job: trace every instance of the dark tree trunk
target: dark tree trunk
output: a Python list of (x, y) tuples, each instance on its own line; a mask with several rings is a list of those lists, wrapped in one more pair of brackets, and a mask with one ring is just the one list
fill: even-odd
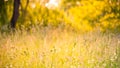
[(19, 16), (19, 12), (20, 0), (14, 0), (14, 1), (13, 14), (11, 19), (11, 23), (10, 21), (11, 25), (10, 23), (11, 28), (15, 29), (16, 27), (16, 23)]

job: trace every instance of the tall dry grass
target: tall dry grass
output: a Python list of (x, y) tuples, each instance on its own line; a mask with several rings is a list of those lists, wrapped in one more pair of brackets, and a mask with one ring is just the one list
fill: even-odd
[(69, 31), (60, 29), (51, 29), (48, 28), (44, 29), (34, 29), (28, 32), (23, 30), (24, 31), (19, 31), (19, 30), (13, 33), (12, 32), (6, 33), (8, 32), (2, 33), (0, 33), (0, 68), (120, 68), (120, 39), (118, 35), (117, 34), (109, 33), (102, 33), (98, 31), (89, 32), (84, 34), (80, 34), (73, 31)]

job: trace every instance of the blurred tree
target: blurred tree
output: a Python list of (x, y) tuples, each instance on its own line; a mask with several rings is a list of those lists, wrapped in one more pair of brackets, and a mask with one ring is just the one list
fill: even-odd
[(101, 21), (100, 25), (104, 31), (105, 30), (108, 29), (112, 31), (119, 31), (120, 33), (120, 0), (107, 0), (103, 1), (105, 2), (105, 7), (102, 13), (102, 17), (100, 19), (100, 23)]
[(6, 5), (4, 0), (0, 0), (0, 25), (2, 25), (6, 23), (7, 21), (7, 16)]
[(45, 4), (49, 2), (49, 0), (40, 0), (40, 5), (45, 6)]
[(30, 27), (36, 25), (45, 26), (49, 26), (49, 25), (54, 27), (55, 25), (55, 27), (59, 25), (59, 24), (63, 24), (64, 18), (63, 12), (58, 10), (59, 9), (52, 9), (45, 6), (45, 4), (49, 1), (47, 0), (30, 0), (29, 3), (29, 4), (26, 10), (25, 11), (24, 13), (23, 10), (25, 9), (25, 5), (26, 1), (21, 1), (22, 8), (19, 8), (23, 11), (20, 11), (20, 16), (18, 20), (17, 27), (22, 27), (23, 28)]
[(76, 6), (80, 5), (80, 1), (82, 0), (62, 0), (61, 3), (61, 8), (65, 10), (70, 9), (68, 8)]
[[(85, 0), (60, 0), (60, 6), (57, 8), (51, 9), (53, 8), (47, 8), (51, 6), (52, 1), (49, 0), (14, 0), (14, 3), (13, 0), (0, 0), (0, 23), (1, 21), (0, 25), (1, 25), (9, 21), (10, 20), (11, 28), (22, 27), (28, 27), (34, 25), (48, 26), (50, 25), (55, 26), (55, 27), (60, 25), (61, 24), (67, 25), (70, 24), (73, 28), (81, 30), (86, 30), (88, 31), (93, 29), (94, 28), (99, 27), (106, 30), (107, 29), (111, 28), (112, 29), (116, 28), (119, 29), (120, 27), (120, 0)], [(49, 5), (45, 5), (49, 3)], [(11, 5), (14, 4), (13, 6)], [(54, 0), (56, 1), (58, 0)], [(19, 2), (21, 1), (21, 3)], [(13, 14), (12, 12), (13, 10)], [(12, 16), (12, 18), (10, 17)], [(18, 17), (19, 15), (19, 19)], [(11, 20), (9, 19), (11, 18)]]
[(115, 28), (120, 29), (120, 0), (98, 0), (100, 1), (92, 0), (86, 0), (88, 1), (82, 0), (62, 0), (61, 5), (62, 9), (65, 11), (66, 15), (66, 16), (70, 22), (73, 27), (74, 25), (74, 28), (83, 30), (83, 28), (87, 30), (91, 29), (91, 27), (93, 28), (100, 27), (100, 29), (104, 30), (109, 29), (110, 29), (110, 30)]

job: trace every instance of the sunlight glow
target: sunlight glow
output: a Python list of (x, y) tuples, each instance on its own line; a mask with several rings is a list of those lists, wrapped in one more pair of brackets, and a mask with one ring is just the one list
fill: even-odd
[(37, 6), (35, 4), (34, 2), (31, 6), (33, 9)]
[(54, 8), (58, 7), (59, 3), (59, 0), (49, 0), (49, 2), (44, 5), (49, 8)]

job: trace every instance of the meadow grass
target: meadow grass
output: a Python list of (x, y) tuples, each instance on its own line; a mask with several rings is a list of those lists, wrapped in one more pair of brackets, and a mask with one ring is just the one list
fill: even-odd
[(6, 33), (0, 33), (0, 68), (120, 68), (120, 38), (118, 34), (108, 33), (103, 33), (98, 31), (94, 31), (82, 34), (77, 33), (73, 31), (69, 31), (60, 29), (51, 29), (47, 28), (45, 29), (33, 29), (33, 30), (29, 32), (22, 30), (24, 31), (9, 32), (10, 33), (4, 32)]

